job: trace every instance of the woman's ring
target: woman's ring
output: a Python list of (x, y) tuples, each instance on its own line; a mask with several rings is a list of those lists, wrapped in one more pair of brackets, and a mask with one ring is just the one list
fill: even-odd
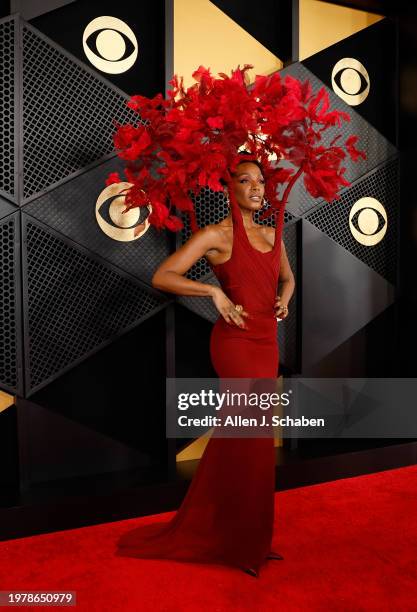
[(235, 306), (235, 310), (240, 313), (241, 311), (242, 313), (243, 307), (243, 306), (239, 304), (238, 304), (236, 305)]

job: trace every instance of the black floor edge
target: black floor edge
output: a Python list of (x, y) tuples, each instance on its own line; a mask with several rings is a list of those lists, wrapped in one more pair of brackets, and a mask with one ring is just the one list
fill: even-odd
[[(186, 492), (193, 474), (198, 464), (196, 460), (183, 463), (177, 481), (115, 490), (111, 494), (69, 495), (58, 500), (51, 499), (7, 507), (0, 508), (0, 540), (5, 540), (105, 523), (175, 510), (180, 504)], [(417, 464), (417, 442), (410, 442), (351, 452), (312, 458), (301, 459), (296, 457), (293, 451), (277, 448), (276, 487), (278, 491), (305, 486)]]

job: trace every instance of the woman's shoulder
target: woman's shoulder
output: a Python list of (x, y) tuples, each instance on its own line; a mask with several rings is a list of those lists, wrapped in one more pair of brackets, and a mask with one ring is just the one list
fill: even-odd
[(228, 228), (226, 221), (213, 224), (209, 224), (199, 229), (194, 235), (194, 240), (202, 241), (208, 250), (215, 249), (222, 249), (229, 243), (231, 236), (231, 224)]
[(203, 228), (206, 232), (214, 237), (222, 237), (226, 234), (230, 233), (232, 229), (232, 221), (226, 218), (221, 221), (217, 223), (207, 225)]

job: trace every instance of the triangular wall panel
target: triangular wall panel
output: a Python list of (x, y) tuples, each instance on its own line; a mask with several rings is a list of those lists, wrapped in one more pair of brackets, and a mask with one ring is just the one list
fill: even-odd
[(187, 87), (195, 83), (191, 75), (201, 64), (210, 69), (214, 75), (220, 72), (228, 73), (239, 65), (252, 64), (256, 68), (249, 77), (254, 78), (255, 74), (269, 74), (279, 69), (283, 66), (282, 60), (274, 54), (237, 22), (232, 19), (208, 0), (175, 0), (174, 5), (174, 73), (184, 76), (184, 82)]
[[(398, 159), (394, 159), (371, 172), (348, 188), (344, 189), (339, 200), (329, 203), (324, 203), (311, 210), (305, 217), (308, 221), (350, 252), (356, 257), (394, 285), (397, 281), (398, 249), (399, 185), (399, 174)], [(354, 204), (364, 197), (372, 197), (383, 205), (387, 218), (386, 222), (381, 218), (380, 222), (381, 227), (386, 226), (385, 236), (373, 246), (364, 245), (357, 241), (350, 230), (349, 221), (350, 212)]]
[[(169, 240), (166, 232), (159, 232), (153, 225), (149, 226), (145, 233), (134, 240), (122, 242), (113, 238), (101, 229), (96, 219), (96, 205), (98, 197), (105, 187), (105, 180), (109, 173), (119, 171), (122, 177), (123, 165), (117, 156), (92, 169), (84, 172), (25, 205), (22, 210), (63, 234), (75, 242), (81, 244), (101, 257), (151, 286), (151, 279), (157, 267), (169, 254)], [(97, 213), (105, 220), (110, 230), (115, 225), (109, 214), (109, 204), (113, 198), (108, 198), (100, 207)]]
[[(357, 85), (345, 95), (348, 102), (356, 103), (351, 107), (382, 135), (395, 145), (397, 140), (396, 101), (398, 96), (396, 75), (397, 71), (396, 32), (396, 26), (391, 20), (385, 19), (351, 36), (304, 60), (303, 65), (326, 85), (329, 89), (333, 90), (332, 77), (333, 69), (335, 69), (335, 80), (344, 92), (342, 79), (347, 74), (356, 75)], [(337, 65), (346, 58), (346, 66), (338, 70)], [(358, 67), (361, 75), (358, 74)], [(361, 66), (355, 63), (359, 62)]]
[(377, 273), (303, 218), (302, 273), (302, 370), (313, 364), (317, 363), (393, 303), (395, 296), (395, 288)]
[(84, 248), (75, 244), (30, 216), (22, 213), (24, 247), (22, 256), (23, 262), (25, 363), (27, 393), (34, 392), (74, 365), (164, 307), (167, 301), (163, 295), (155, 291), (151, 292), (109, 264), (100, 261)]
[(127, 96), (31, 26), (23, 22), (21, 34), (23, 54), (22, 78), (23, 96), (23, 173), (22, 202), (57, 184), (77, 172), (114, 154), (114, 147), (112, 137), (115, 130), (113, 119), (122, 124), (138, 120), (138, 115), (126, 107)]

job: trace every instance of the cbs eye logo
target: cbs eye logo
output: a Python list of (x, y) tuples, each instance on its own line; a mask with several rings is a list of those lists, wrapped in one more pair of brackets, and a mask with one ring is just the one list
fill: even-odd
[(117, 18), (109, 16), (102, 16), (92, 20), (86, 27), (83, 34), (83, 49), (89, 61), (98, 69), (103, 72), (111, 74), (119, 74), (124, 72), (131, 68), (137, 59), (138, 51), (138, 44), (134, 33), (130, 27), (124, 22)]
[(349, 224), (351, 232), (356, 241), (365, 246), (374, 246), (380, 242), (385, 236), (387, 229), (387, 214), (385, 209), (379, 201), (371, 197), (365, 197), (360, 199), (352, 206), (349, 217)]
[(352, 106), (361, 104), (368, 96), (370, 89), (370, 79), (366, 69), (359, 61), (353, 58), (344, 58), (336, 63), (332, 71), (331, 79), (332, 83), (333, 91), (348, 104)]
[[(150, 227), (148, 219), (140, 220), (142, 211), (144, 207), (138, 207), (132, 208), (125, 213), (121, 213), (125, 208), (125, 193), (121, 193), (125, 189), (131, 187), (131, 183), (124, 182), (110, 184), (101, 192), (97, 200), (95, 209), (96, 219), (99, 226), (104, 233), (111, 238), (118, 241), (127, 242), (135, 240), (142, 236)], [(135, 230), (140, 224), (144, 228), (135, 236), (134, 234)], [(152, 206), (147, 204), (148, 213), (152, 212)]]

